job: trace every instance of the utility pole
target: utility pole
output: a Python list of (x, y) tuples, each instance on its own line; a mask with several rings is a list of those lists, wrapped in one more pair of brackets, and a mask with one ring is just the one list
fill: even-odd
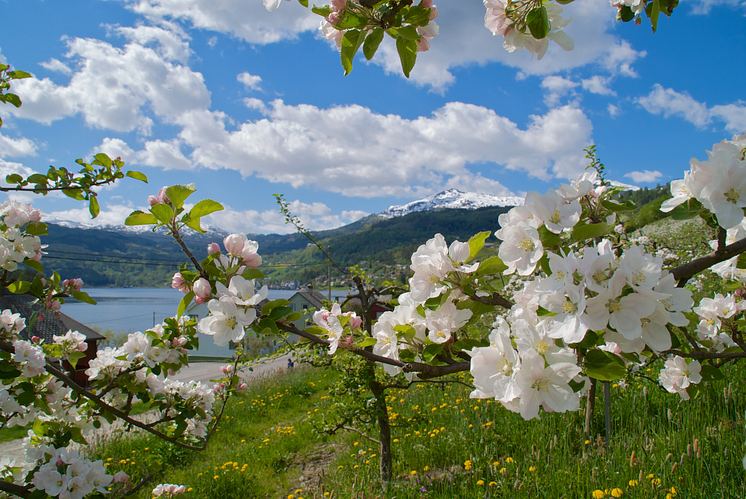
[(331, 257), (331, 251), (330, 246), (327, 247), (328, 263), (328, 301), (332, 300), (331, 290), (332, 286), (331, 281), (331, 266), (332, 262)]

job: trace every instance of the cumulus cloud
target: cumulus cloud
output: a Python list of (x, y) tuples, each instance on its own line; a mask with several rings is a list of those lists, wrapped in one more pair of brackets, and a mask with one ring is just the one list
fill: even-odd
[(12, 157), (35, 156), (36, 154), (37, 146), (35, 142), (27, 138), (22, 137), (15, 139), (6, 136), (0, 133), (0, 154), (4, 157)]
[(561, 98), (578, 86), (578, 83), (560, 76), (547, 76), (542, 80), (541, 87), (547, 91), (544, 100), (545, 104), (549, 107), (554, 107), (558, 105)]
[(19, 174), (26, 177), (36, 172), (31, 169), (20, 163), (12, 162), (0, 159), (0, 185), (6, 187), (10, 185), (5, 180), (6, 176), (15, 173)]
[(710, 108), (704, 103), (698, 101), (685, 92), (681, 93), (669, 88), (665, 88), (659, 84), (655, 84), (652, 90), (648, 96), (638, 98), (636, 102), (649, 112), (653, 114), (662, 114), (667, 118), (673, 116), (679, 117), (699, 127), (704, 127), (709, 124), (715, 119), (724, 122), (726, 131), (741, 133), (746, 129), (746, 103), (740, 100), (736, 103), (724, 105), (716, 105)]
[(295, 2), (285, 4), (273, 12), (268, 12), (261, 1), (231, 0), (122, 0), (131, 10), (157, 22), (165, 19), (188, 22), (195, 28), (229, 34), (253, 44), (264, 44), (276, 42), (286, 39), (296, 39), (299, 33), (318, 30), (320, 17)]
[[(420, 54), (409, 81), (441, 93), (456, 80), (451, 69), (469, 65), (499, 62), (519, 69), (528, 74), (547, 75), (602, 60), (614, 67), (614, 71), (632, 72), (630, 65), (640, 53), (636, 52), (625, 42), (619, 42), (612, 34), (616, 11), (604, 2), (593, 0), (578, 0), (566, 7), (565, 15), (574, 19), (565, 30), (575, 41), (575, 50), (566, 52), (550, 43), (549, 54), (539, 62), (526, 52), (510, 54), (504, 50), (502, 37), (494, 37), (484, 26), (485, 9), (481, 2), (445, 2), (438, 5), (440, 33), (431, 43), (431, 51)], [(300, 33), (309, 31), (318, 32), (320, 17), (294, 3), (284, 3), (275, 11), (267, 12), (260, 1), (230, 0), (122, 0), (130, 10), (148, 17), (153, 23), (168, 20), (184, 22), (196, 28), (228, 34), (254, 44), (274, 43), (287, 39), (296, 39)], [(387, 73), (402, 75), (397, 51), (392, 40), (385, 39), (373, 61), (384, 68)], [(360, 56), (357, 65), (365, 60)]]
[(613, 74), (620, 74), (624, 76), (635, 78), (639, 76), (631, 65), (638, 59), (646, 56), (648, 54), (644, 51), (635, 51), (628, 42), (624, 40), (614, 45), (613, 45), (601, 59), (600, 64)]
[[(47, 124), (66, 117), (81, 114), (88, 126), (124, 132), (138, 130), (145, 135), (149, 134), (154, 121), (146, 115), (146, 110), (166, 121), (171, 121), (185, 111), (209, 108), (210, 94), (205, 85), (202, 75), (177, 62), (188, 55), (188, 51), (183, 44), (178, 43), (176, 32), (159, 27), (140, 27), (134, 28), (118, 28), (114, 31), (132, 40), (121, 49), (99, 40), (75, 38), (67, 41), (69, 51), (66, 55), (78, 68), (67, 85), (58, 85), (48, 79), (26, 79), (16, 82), (18, 92), (24, 96), (24, 106), (11, 110), (15, 115)], [(139, 43), (151, 43), (155, 46), (144, 46)]]
[(244, 72), (237, 75), (237, 80), (244, 85), (247, 90), (261, 90), (260, 85), (262, 80), (260, 76), (252, 75), (248, 72)]
[(472, 163), (494, 163), (496, 170), (503, 168), (527, 172), (530, 176), (544, 179), (572, 177), (583, 169), (583, 158), (578, 152), (590, 141), (592, 124), (581, 110), (571, 106), (556, 108), (541, 116), (532, 116), (525, 130), (486, 107), (456, 102), (448, 103), (428, 117), (407, 119), (394, 115), (381, 115), (359, 105), (341, 106), (324, 109), (309, 105), (290, 106), (278, 99), (267, 106), (267, 118), (242, 124), (233, 132), (225, 128), (226, 115), (218, 112), (200, 111), (186, 113), (176, 120), (183, 128), (178, 137), (186, 147), (192, 148), (191, 159), (195, 164), (214, 169), (226, 168), (239, 171), (246, 177), (254, 175), (273, 182), (288, 183), (295, 187), (311, 186), (351, 196), (371, 197), (392, 195), (401, 196), (426, 195), (440, 190), (449, 182), (461, 185), (482, 185), (491, 192), (506, 192), (500, 184), (471, 174), (466, 167)]
[[(227, 231), (250, 233), (269, 233), (284, 234), (296, 232), (295, 226), (286, 224), (283, 215), (276, 209), (263, 211), (251, 210), (236, 210), (226, 205), (224, 210), (210, 215), (204, 219), (206, 223), (220, 227)], [(312, 231), (333, 229), (348, 224), (368, 215), (366, 212), (357, 210), (349, 211), (345, 210), (336, 215), (326, 204), (318, 202), (306, 203), (296, 200), (289, 203), (291, 212), (300, 219), (305, 227)]]
[(583, 89), (595, 94), (604, 95), (616, 95), (616, 92), (609, 88), (610, 78), (606, 78), (598, 75), (596, 75), (588, 79), (583, 79), (581, 82)]
[(62, 62), (55, 58), (49, 59), (51, 61), (39, 63), (42, 67), (51, 71), (56, 72), (62, 73), (68, 75), (72, 73), (72, 69)]
[(746, 9), (746, 1), (742, 0), (699, 0), (693, 4), (691, 12), (694, 14), (706, 15), (710, 12), (712, 8), (720, 6), (725, 6), (733, 8), (739, 8)]
[(612, 118), (615, 118), (620, 112), (620, 108), (614, 104), (610, 104), (607, 106), (607, 110), (609, 114)]
[(656, 171), (645, 170), (643, 171), (633, 171), (625, 174), (624, 176), (632, 179), (636, 183), (650, 183), (658, 181), (662, 177), (662, 173), (656, 170)]

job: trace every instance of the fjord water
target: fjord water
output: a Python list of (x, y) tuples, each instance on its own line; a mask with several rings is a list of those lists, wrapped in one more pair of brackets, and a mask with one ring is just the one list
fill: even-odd
[[(83, 288), (89, 295), (98, 302), (96, 306), (72, 300), (68, 300), (62, 307), (61, 311), (78, 321), (89, 326), (97, 325), (105, 329), (109, 328), (115, 331), (144, 331), (162, 322), (165, 318), (175, 315), (179, 304), (184, 295), (180, 291), (170, 288)], [(295, 294), (298, 290), (269, 290), (269, 299), (289, 298)], [(335, 291), (331, 291), (333, 297), (346, 295), (347, 291)]]

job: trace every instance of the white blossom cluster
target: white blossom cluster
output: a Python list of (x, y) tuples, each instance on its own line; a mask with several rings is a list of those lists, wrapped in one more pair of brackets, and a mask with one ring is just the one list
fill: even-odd
[(28, 203), (24, 204), (16, 201), (6, 200), (0, 207), (0, 232), (0, 268), (9, 271), (16, 271), (18, 263), (22, 262), (27, 258), (38, 261), (42, 255), (42, 246), (39, 237), (27, 234), (24, 229), (28, 223), (41, 221), (41, 211), (32, 208)]
[(724, 330), (722, 319), (729, 319), (746, 310), (746, 301), (741, 300), (731, 294), (723, 295), (719, 293), (713, 298), (703, 298), (698, 307), (694, 307), (693, 311), (699, 315), (700, 321), (697, 329), (699, 345), (701, 347), (707, 348), (714, 352), (722, 352), (725, 348), (737, 346), (728, 331)]
[(49, 496), (64, 499), (81, 499), (95, 491), (101, 494), (109, 494), (107, 487), (114, 481), (114, 476), (108, 475), (102, 461), (91, 461), (80, 456), (79, 451), (68, 449), (58, 449), (41, 443), (38, 447), (29, 447), (27, 451), (27, 457), (31, 462), (41, 460), (45, 461), (34, 474), (31, 482), (36, 489), (46, 492)]
[(184, 485), (168, 484), (159, 484), (152, 490), (152, 494), (154, 497), (171, 498), (177, 495), (182, 494), (186, 492), (186, 488)]
[(668, 212), (690, 199), (695, 199), (716, 216), (718, 224), (726, 230), (735, 228), (742, 224), (744, 217), (743, 209), (746, 208), (746, 135), (742, 134), (714, 145), (712, 151), (708, 151), (708, 160), (700, 161), (693, 157), (690, 162), (690, 170), (686, 172), (684, 179), (671, 181), (672, 199), (665, 201), (661, 207), (661, 211)]
[(217, 281), (216, 290), (217, 299), (211, 299), (207, 304), (210, 315), (200, 320), (198, 329), (204, 334), (213, 336), (216, 345), (221, 346), (226, 345), (231, 341), (240, 341), (245, 335), (246, 329), (256, 320), (257, 314), (255, 306), (268, 297), (268, 289), (265, 284), (259, 291), (255, 290), (254, 281), (245, 279), (240, 274), (231, 278), (228, 287)]

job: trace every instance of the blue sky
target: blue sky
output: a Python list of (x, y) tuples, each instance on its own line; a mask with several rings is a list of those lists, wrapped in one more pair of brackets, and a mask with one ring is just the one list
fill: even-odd
[(283, 224), (272, 193), (283, 193), (310, 229), (331, 228), (448, 188), (512, 196), (546, 189), (577, 175), (585, 167), (583, 148), (594, 142), (612, 180), (650, 187), (682, 176), (692, 156), (704, 160), (712, 144), (746, 130), (746, 3), (741, 0), (699, 0), (681, 3), (671, 19), (661, 19), (656, 35), (647, 24), (615, 23), (615, 10), (605, 0), (575, 0), (562, 15), (574, 18), (565, 31), (575, 40), (575, 49), (568, 53), (553, 45), (540, 62), (525, 52), (509, 54), (483, 25), (485, 10), (481, 0), (437, 0), (440, 31), (427, 53), (421, 53), (410, 79), (402, 77), (393, 44), (384, 44), (370, 64), (360, 55), (350, 76), (344, 77), (336, 48), (318, 35), (319, 18), (295, 2), (283, 2), (275, 12), (267, 12), (260, 0), (0, 0), (0, 60), (35, 75), (12, 86), (25, 103), (20, 109), (0, 107), (0, 173), (46, 171), (49, 164), (73, 168), (75, 159), (101, 152), (123, 157), (129, 167), (148, 174), (149, 186), (130, 180), (100, 191), (101, 216), (92, 222), (84, 206), (61, 196), (18, 196), (58, 218), (94, 223), (120, 223), (131, 210), (145, 208), (147, 196), (167, 184), (195, 182), (195, 200), (208, 197), (224, 203), (226, 210), (207, 221), (228, 230), (256, 233), (293, 231)]

